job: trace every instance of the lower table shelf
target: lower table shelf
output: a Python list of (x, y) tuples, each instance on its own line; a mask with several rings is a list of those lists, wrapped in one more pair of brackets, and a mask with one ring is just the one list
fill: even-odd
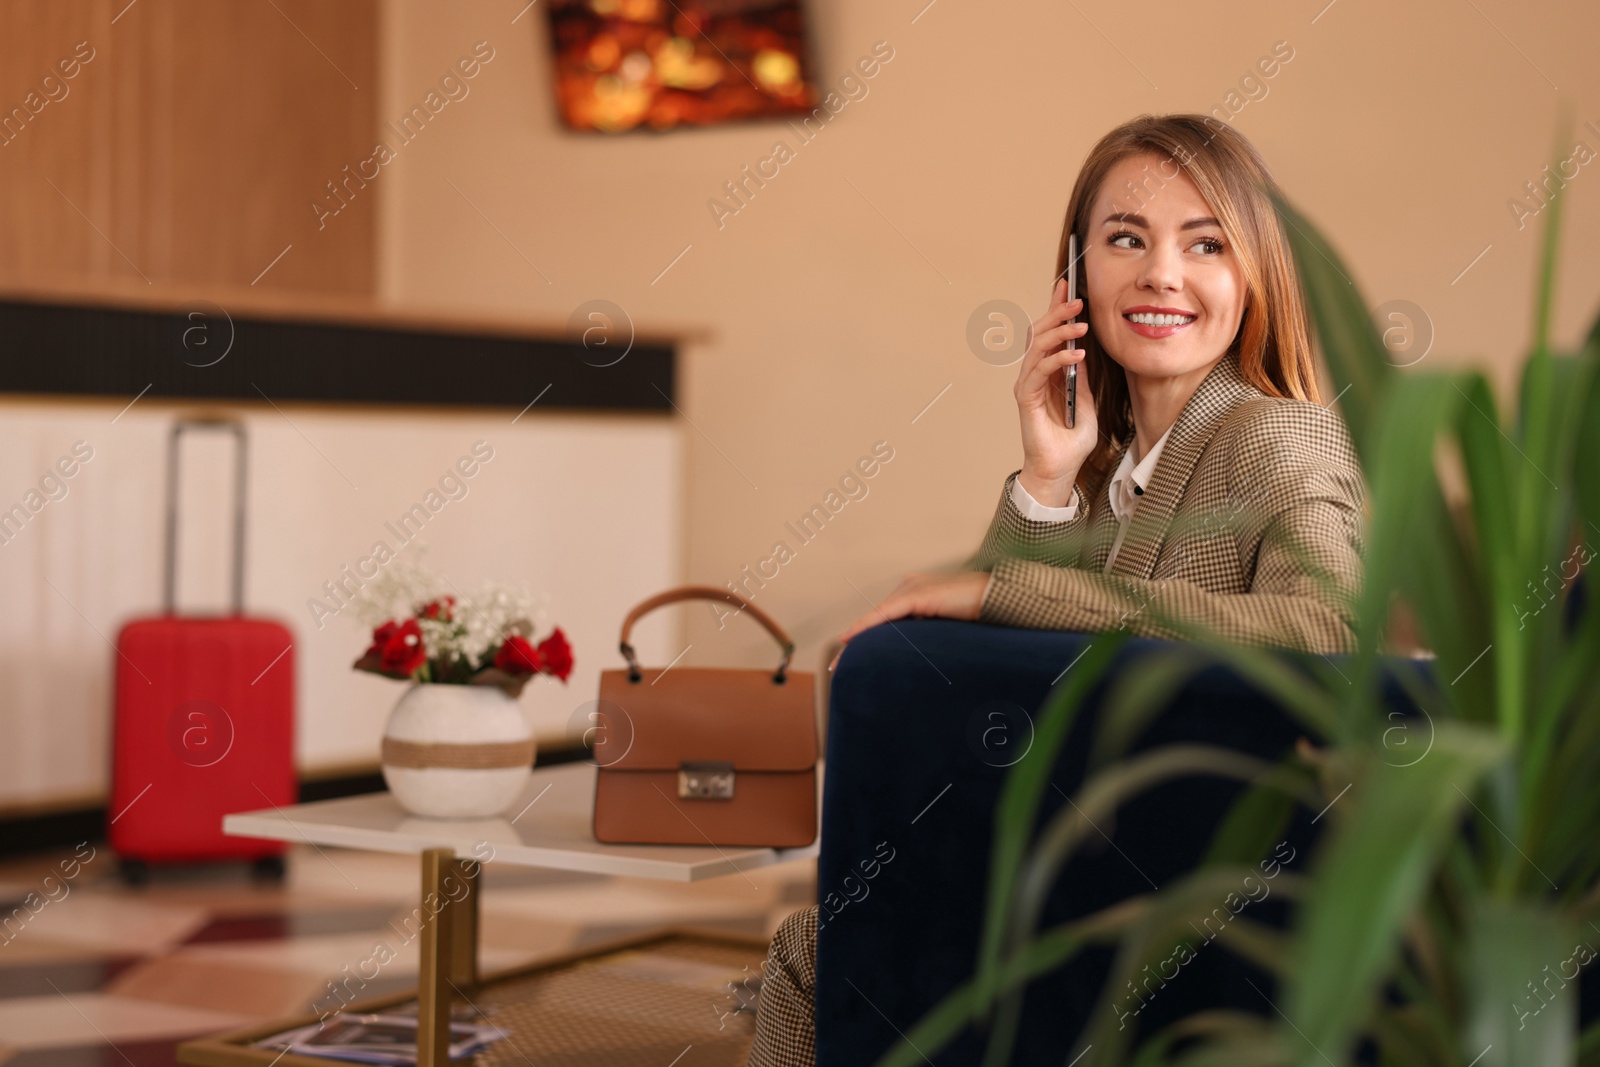
[[(741, 1009), (740, 985), (727, 988), (728, 968), (707, 958), (699, 972), (687, 966), (695, 954), (723, 955), (733, 970), (752, 979), (762, 974), (765, 942), (710, 934), (664, 933), (581, 951), (485, 979), (478, 972), (480, 863), (457, 857), (451, 848), (432, 848), (421, 852), (421, 896), (411, 919), (419, 942), (418, 989), (414, 994), (350, 1002), (342, 1012), (370, 1013), (414, 1002), (417, 1021), (417, 1067), (445, 1067), (452, 1063), (481, 1067), (528, 1062), (537, 1054), (541, 1065), (603, 1062), (612, 1065), (636, 1062), (655, 1067), (666, 1061), (651, 1058), (672, 1044), (726, 1047), (728, 1060), (697, 1057), (696, 1064), (739, 1063), (754, 1035), (752, 1015)], [(263, 1024), (179, 1046), (178, 1061), (200, 1067), (327, 1067), (339, 1060), (253, 1046), (271, 1035), (320, 1022), (325, 1017), (314, 1014)], [(499, 1027), (503, 1014), (510, 1035), (469, 1058), (449, 1060), (449, 1021), (455, 1007), (491, 1016), (486, 1020)], [(617, 967), (617, 953), (657, 954), (657, 966)], [(686, 972), (705, 981), (675, 982), (666, 979)], [(678, 958), (676, 969), (660, 965)]]
[[(496, 1067), (534, 1063), (547, 1067), (605, 1064), (609, 1067), (666, 1067), (693, 1046), (696, 1067), (744, 1065), (754, 1034), (754, 996), (768, 944), (762, 939), (684, 930), (671, 930), (587, 948), (483, 979), (469, 987), (453, 983), (459, 1022), (463, 1011), (510, 1034), (472, 1057), (448, 1062), (469, 1067)], [(251, 1046), (281, 1031), (318, 1022), (316, 1014), (257, 1025), (179, 1046), (178, 1061), (200, 1067), (327, 1067), (343, 1061)], [(353, 1002), (344, 1011), (359, 1013), (422, 1007), (414, 993)]]

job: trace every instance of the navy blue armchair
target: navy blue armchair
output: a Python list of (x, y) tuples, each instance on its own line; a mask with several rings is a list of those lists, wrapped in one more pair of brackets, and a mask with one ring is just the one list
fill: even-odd
[[(819, 888), (817, 1007), (818, 1067), (868, 1066), (973, 971), (982, 924), (996, 804), (1008, 767), (1024, 757), (1032, 738), (1032, 715), (1095, 635), (1010, 628), (940, 619), (910, 619), (859, 634), (843, 652), (831, 686)], [(1061, 873), (1043, 918), (1048, 926), (1167, 884), (1200, 862), (1219, 823), (1243, 787), (1236, 782), (1196, 776), (1165, 783), (1125, 805), (1092, 846), (1081, 850)], [(1209, 667), (1192, 678), (1145, 731), (1136, 749), (1180, 741), (1205, 742), (1274, 761), (1284, 756), (1306, 732), (1274, 703), (1227, 668)], [(1061, 1063), (1099, 1001), (1114, 949), (1091, 950), (1028, 987), (1013, 1063)], [(1271, 977), (1219, 946), (1204, 948), (1158, 996), (1143, 1001), (1135, 1023), (1144, 1034), (1206, 1006), (1271, 1013)], [(1068, 803), (1084, 778), (1090, 741), (1108, 683), (1167, 642), (1131, 639), (1078, 718), (1055, 768), (1040, 822)], [(1305, 864), (1318, 829), (1312, 812), (1298, 811), (1283, 834), (1289, 870)], [(981, 1062), (984, 1036), (970, 1032), (931, 1059), (940, 1066)], [(1288, 917), (1278, 899), (1269, 897), (1251, 910), (1255, 920), (1283, 925)], [(1397, 685), (1385, 696), (1403, 711), (1411, 707)]]

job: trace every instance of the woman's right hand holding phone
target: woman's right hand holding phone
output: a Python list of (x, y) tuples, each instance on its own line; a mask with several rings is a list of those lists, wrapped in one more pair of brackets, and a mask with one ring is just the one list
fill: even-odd
[[(1050, 308), (1032, 324), (1032, 341), (1023, 359), (1014, 391), (1019, 410), (1024, 457), (1018, 481), (1036, 501), (1046, 506), (1061, 507), (1070, 503), (1078, 472), (1095, 447), (1098, 429), (1092, 389), (1083, 363), (1084, 349), (1067, 350), (1066, 342), (1082, 338), (1088, 331), (1083, 300), (1066, 301), (1066, 279), (1062, 279), (1053, 287)], [(1074, 428), (1066, 427), (1066, 366), (1078, 364)], [(1076, 315), (1079, 322), (1066, 321)]]

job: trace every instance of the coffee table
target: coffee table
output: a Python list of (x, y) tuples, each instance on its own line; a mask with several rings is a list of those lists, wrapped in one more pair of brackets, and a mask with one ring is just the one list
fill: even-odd
[[(502, 818), (470, 820), (436, 820), (407, 815), (388, 792), (233, 814), (223, 818), (226, 834), (377, 851), (416, 854), (421, 857), (421, 893), (416, 915), (421, 956), (417, 997), (419, 1067), (447, 1067), (451, 1002), (473, 990), (502, 985), (550, 968), (550, 961), (485, 979), (478, 972), (479, 871), (482, 863), (503, 863), (565, 871), (691, 882), (817, 855), (818, 844), (792, 849), (673, 846), (627, 846), (596, 843), (590, 829), (596, 768), (587, 762), (536, 769), (522, 795)], [(261, 1025), (178, 1047), (180, 1062), (206, 1067), (279, 1064), (283, 1067), (328, 1067), (330, 1060), (250, 1047), (251, 1042), (292, 1027), (318, 1022), (316, 1015)], [(391, 996), (373, 1004), (389, 1005), (397, 999)]]

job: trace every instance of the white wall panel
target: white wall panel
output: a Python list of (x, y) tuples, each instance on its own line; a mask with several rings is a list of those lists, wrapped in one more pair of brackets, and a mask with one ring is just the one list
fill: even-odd
[[(368, 638), (347, 611), (318, 626), (306, 602), (381, 540), (425, 562), (464, 589), (486, 578), (521, 582), (546, 597), (539, 632), (560, 624), (575, 647), (576, 669), (567, 686), (543, 677), (528, 686), (521, 702), (540, 736), (548, 741), (565, 733), (575, 710), (595, 697), (600, 668), (618, 666), (616, 631), (628, 606), (681, 579), (681, 437), (677, 421), (658, 417), (526, 415), (513, 424), (510, 413), (366, 413), (326, 407), (260, 408), (243, 411), (251, 439), (246, 595), (248, 611), (280, 618), (294, 631), (299, 659), (298, 757), (302, 770), (373, 761), (387, 711), (400, 694), (399, 683), (349, 670)], [(112, 644), (120, 623), (160, 607), (165, 438), (176, 408), (144, 399), (118, 417), (118, 404), (0, 402), (0, 510), (18, 502), (81, 439), (94, 455), (0, 552), (0, 807), (85, 798), (104, 792), (109, 755)], [(185, 610), (214, 609), (226, 602), (229, 469), (226, 439), (198, 434), (185, 449), (179, 600)], [(467, 494), (441, 508), (408, 547), (388, 528), (479, 442), (487, 441), (495, 454), (467, 484)], [(646, 662), (666, 663), (680, 651), (677, 616), (665, 612), (641, 626), (636, 641)]]

